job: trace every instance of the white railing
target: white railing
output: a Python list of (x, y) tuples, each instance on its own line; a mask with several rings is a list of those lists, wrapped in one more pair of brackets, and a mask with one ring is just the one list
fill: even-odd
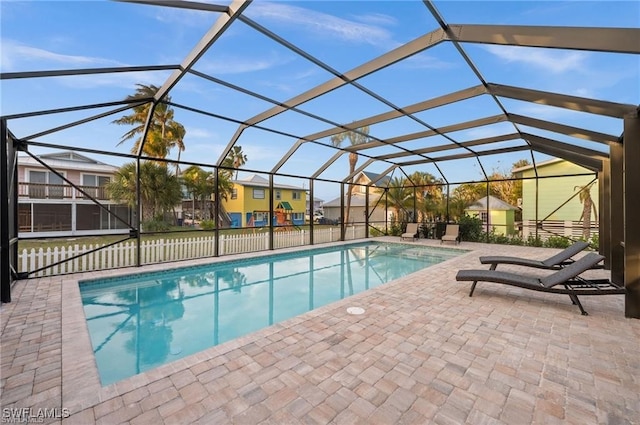
[[(131, 266), (136, 264), (137, 247), (134, 240), (107, 247), (42, 270), (29, 276), (37, 277)], [(214, 236), (201, 237), (150, 240), (141, 242), (141, 264), (147, 264), (208, 257), (214, 256)], [(91, 251), (105, 245), (76, 244), (51, 248), (24, 249), (19, 253), (18, 272), (25, 272), (36, 270)], [(269, 232), (263, 232), (240, 234), (222, 234), (219, 239), (219, 255), (224, 255), (269, 250)], [(308, 230), (295, 230), (293, 231), (274, 231), (274, 248), (278, 249), (310, 244), (310, 235)], [(340, 228), (332, 228), (314, 229), (314, 244), (333, 242), (340, 240)], [(364, 226), (352, 226), (347, 229), (345, 240), (365, 238), (366, 230)]]
[[(570, 238), (579, 238), (583, 237), (583, 223), (576, 221), (550, 220), (545, 220), (537, 230), (538, 237), (543, 240), (545, 240), (552, 236), (562, 236)], [(534, 236), (536, 233), (536, 220), (524, 220), (522, 223), (522, 235), (524, 239), (530, 236)], [(589, 227), (591, 236), (595, 235), (599, 233), (599, 223), (596, 221), (591, 221)]]

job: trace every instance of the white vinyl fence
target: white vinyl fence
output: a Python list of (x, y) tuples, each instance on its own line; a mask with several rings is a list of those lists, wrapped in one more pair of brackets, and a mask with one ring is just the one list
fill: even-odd
[[(137, 247), (135, 241), (128, 241), (99, 250), (45, 269), (29, 276), (36, 277), (131, 266), (136, 264)], [(141, 264), (148, 264), (214, 256), (214, 236), (150, 240), (141, 242)], [(75, 244), (52, 248), (24, 249), (19, 253), (18, 272), (26, 272), (39, 269), (93, 250), (105, 245)], [(255, 233), (219, 235), (219, 255), (224, 255), (269, 250), (269, 233), (259, 231)], [(274, 231), (274, 249), (285, 248), (310, 244), (309, 230), (298, 231)], [(314, 244), (333, 242), (340, 240), (340, 228), (314, 229)], [(365, 238), (366, 230), (364, 226), (347, 227), (346, 240)]]

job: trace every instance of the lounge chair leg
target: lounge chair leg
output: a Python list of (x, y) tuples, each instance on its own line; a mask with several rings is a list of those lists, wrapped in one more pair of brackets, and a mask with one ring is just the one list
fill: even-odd
[(469, 297), (472, 297), (474, 291), (477, 283), (477, 281), (474, 281), (471, 287), (470, 294), (469, 292)]
[(586, 316), (588, 314), (585, 309), (584, 309), (577, 296), (578, 295), (572, 294), (570, 295), (569, 295), (574, 305), (576, 305), (580, 308), (581, 312), (581, 314)]

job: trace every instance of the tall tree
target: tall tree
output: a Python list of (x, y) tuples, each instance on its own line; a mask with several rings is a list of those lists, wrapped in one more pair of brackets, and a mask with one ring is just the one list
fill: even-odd
[[(186, 131), (182, 125), (174, 121), (174, 110), (167, 104), (172, 99), (167, 95), (165, 102), (159, 103), (154, 108), (146, 140), (143, 147), (143, 153), (149, 157), (158, 158), (167, 158), (171, 147), (179, 147), (178, 159), (184, 148), (184, 138)], [(132, 108), (132, 113), (121, 117), (112, 122), (119, 125), (133, 125), (134, 127), (125, 133), (121, 138), (119, 145), (138, 136), (131, 150), (132, 154), (137, 152), (142, 142), (142, 136), (152, 103), (148, 102)], [(133, 100), (153, 97), (159, 88), (153, 85), (137, 84), (136, 92), (132, 95), (127, 96), (125, 100)]]
[(215, 179), (215, 174), (204, 170), (197, 166), (189, 166), (182, 174), (181, 178), (189, 192), (193, 195), (195, 199), (199, 200), (202, 206), (202, 210), (207, 212), (205, 218), (209, 219), (213, 217), (212, 208), (207, 208), (207, 204), (214, 205), (211, 203), (212, 195), (216, 192), (216, 187), (220, 194), (220, 198), (226, 200), (231, 192), (232, 185), (227, 174), (220, 172), (217, 185)]
[(416, 197), (416, 202), (418, 209), (418, 220), (421, 221), (426, 218), (431, 221), (438, 215), (442, 214), (444, 208), (443, 203), (444, 198), (442, 188), (443, 182), (428, 172), (417, 171), (412, 174), (409, 177), (415, 189)]
[[(369, 126), (364, 126), (357, 129), (359, 131), (348, 131), (331, 136), (331, 141), (334, 146), (340, 148), (346, 139), (349, 139), (351, 146), (354, 146), (368, 142), (370, 139), (368, 135), (369, 133)], [(353, 189), (353, 176), (349, 181), (346, 209), (344, 220), (343, 223), (348, 223)], [(353, 174), (358, 160), (358, 154), (355, 152), (349, 152), (349, 175)]]
[(411, 187), (407, 185), (407, 180), (403, 177), (394, 177), (390, 182), (388, 186), (387, 197), (387, 205), (393, 208), (397, 222), (403, 222), (406, 216), (405, 211), (412, 209), (413, 205), (412, 206), (413, 191)]
[[(234, 178), (237, 180), (238, 176), (238, 169), (244, 165), (248, 161), (247, 157), (242, 150), (242, 146), (238, 145), (234, 145), (223, 161), (222, 165), (225, 167), (236, 169)], [(232, 176), (232, 172), (229, 169), (224, 171), (229, 171), (230, 177)]]
[[(167, 168), (151, 161), (142, 161), (140, 169), (140, 178), (142, 217), (142, 221), (150, 220), (157, 216), (162, 214), (181, 202), (182, 196), (180, 185), (177, 177), (168, 172)], [(124, 165), (117, 170), (112, 181), (106, 186), (111, 198), (119, 202), (125, 202), (132, 207), (136, 207), (136, 164), (132, 162)]]

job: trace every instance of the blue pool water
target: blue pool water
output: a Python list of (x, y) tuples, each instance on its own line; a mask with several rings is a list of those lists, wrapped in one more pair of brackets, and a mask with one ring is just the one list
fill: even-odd
[(84, 310), (102, 384), (106, 385), (230, 340), (349, 296), (377, 286), (454, 257), (465, 251), (460, 250), (391, 243), (366, 242), (262, 257), (254, 260), (244, 260), (81, 282), (80, 289)]

